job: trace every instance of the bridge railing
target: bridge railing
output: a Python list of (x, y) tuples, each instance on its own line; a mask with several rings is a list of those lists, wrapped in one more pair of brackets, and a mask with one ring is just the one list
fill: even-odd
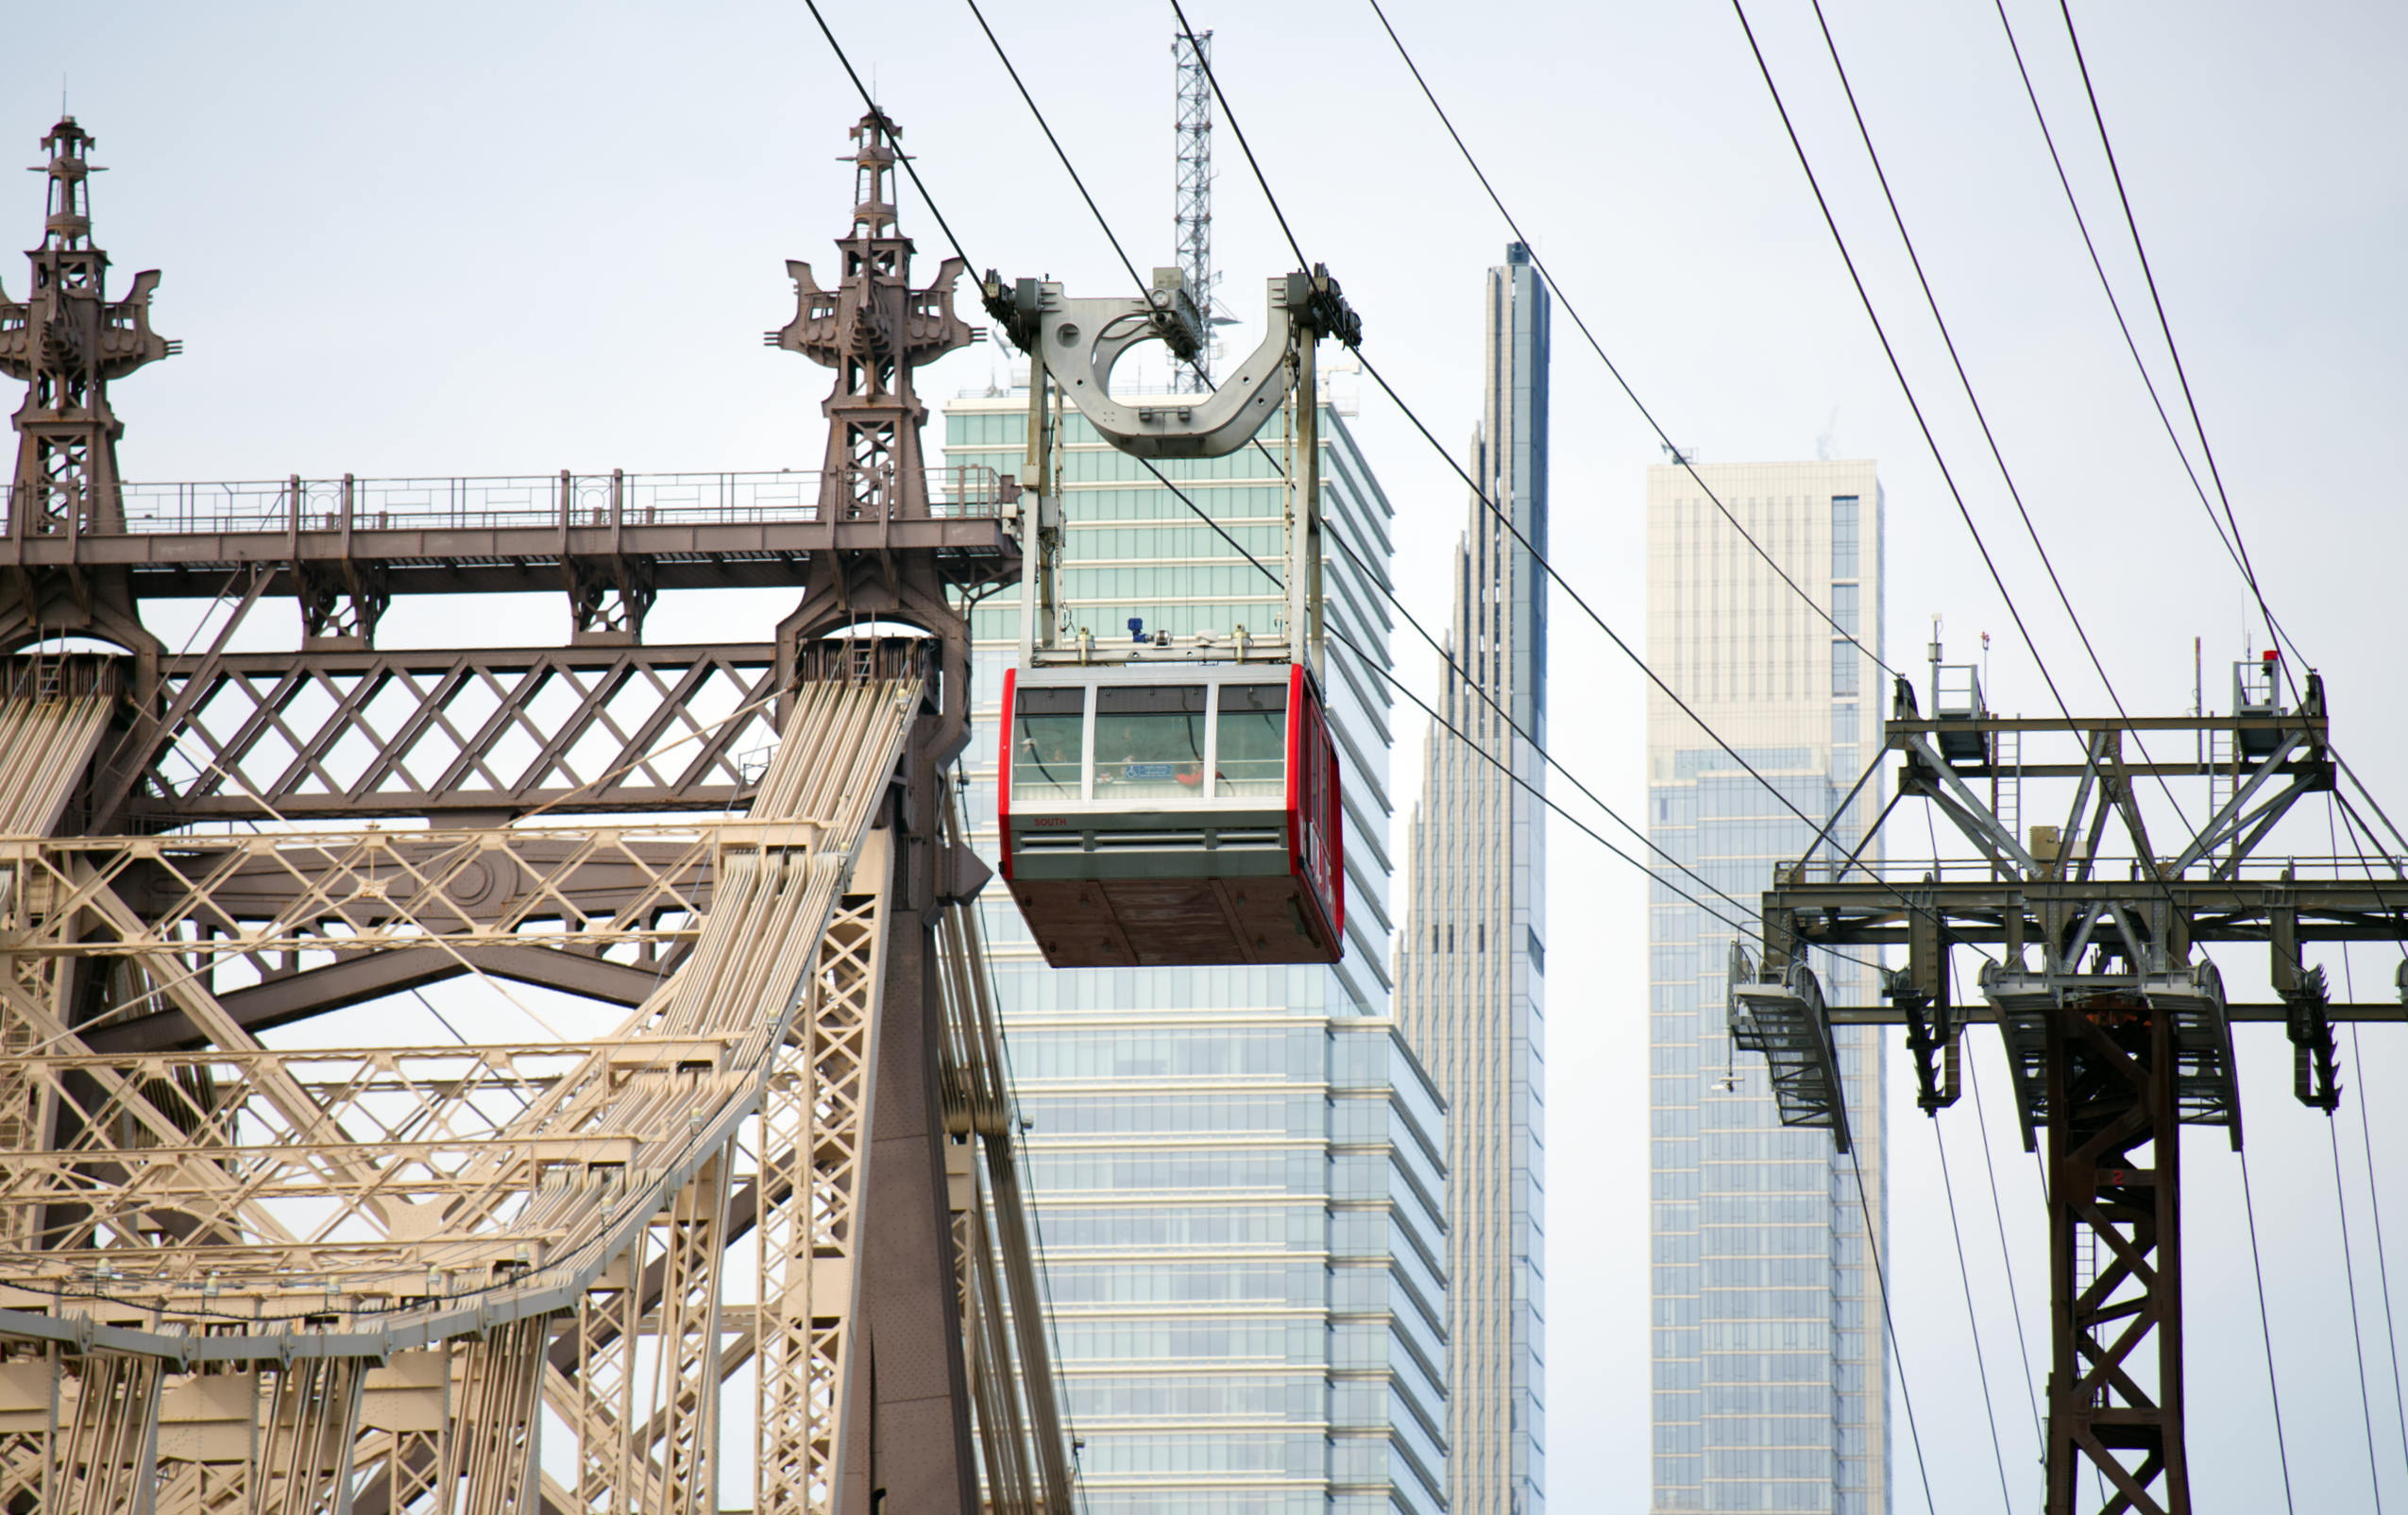
[[(1995, 877), (1993, 863), (1978, 858), (1857, 860), (1820, 856), (1803, 863), (1785, 863), (1776, 871), (1786, 876), (1790, 868), (1798, 869), (1798, 883), (1886, 882), (1909, 892), (1917, 885), (1988, 881)], [(2252, 885), (2293, 882), (2353, 884), (2366, 881), (2368, 862), (2355, 856), (2284, 855), (2245, 858), (2233, 877), (2236, 882)], [(2111, 856), (2099, 859), (2092, 877), (2100, 881), (2145, 882), (2138, 861), (2128, 856)], [(2373, 877), (2377, 885), (2408, 885), (2408, 878), (2390, 859), (2376, 859)], [(2224, 860), (2210, 857), (2194, 864), (2181, 877), (2194, 882), (2208, 878)], [(1734, 894), (1745, 899), (1762, 886), (1753, 884)], [(1658, 864), (1656, 872), (1667, 876), (1673, 871)]]
[[(412, 478), (340, 478), (124, 484), (120, 492), (125, 535), (223, 535), (354, 530), (485, 530), (604, 526), (795, 524), (819, 520), (822, 476), (816, 471), (683, 473), (564, 472), (555, 475)], [(932, 512), (939, 519), (992, 517), (1019, 494), (1015, 481), (982, 466), (957, 465), (927, 469), (924, 475)], [(9, 488), (0, 485), (0, 521), (16, 530)], [(893, 480), (885, 478), (875, 494), (891, 498)], [(118, 535), (85, 525), (84, 535)]]

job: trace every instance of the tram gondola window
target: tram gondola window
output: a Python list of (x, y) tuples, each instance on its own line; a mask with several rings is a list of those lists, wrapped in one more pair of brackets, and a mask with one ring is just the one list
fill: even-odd
[(1011, 790), (1014, 801), (1034, 799), (1078, 800), (1082, 794), (1081, 769), (1084, 689), (1023, 689), (1017, 691)]
[(1281, 685), (1229, 684), (1220, 688), (1216, 793), (1220, 796), (1281, 796), (1284, 792), (1287, 689)]
[(1202, 799), (1207, 717), (1206, 689), (1200, 686), (1128, 686), (1097, 689), (1095, 771), (1098, 799), (1186, 801)]

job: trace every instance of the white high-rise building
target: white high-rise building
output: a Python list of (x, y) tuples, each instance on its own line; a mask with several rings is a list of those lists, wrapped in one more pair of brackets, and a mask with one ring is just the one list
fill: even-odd
[(1545, 1485), (1544, 1051), (1545, 823), (1544, 793), (1546, 582), (1532, 554), (1547, 548), (1549, 297), (1524, 247), (1515, 243), (1486, 282), (1484, 404), (1468, 468), (1489, 504), (1475, 497), (1455, 557), (1455, 601), (1444, 641), (1462, 674), (1446, 674), (1438, 710), (1461, 736), (1432, 726), (1408, 860), (1413, 888), (1399, 945), (1398, 1021), (1449, 1105), (1449, 1205), (1450, 1515), (1542, 1515)]
[[(1386, 573), (1391, 510), (1340, 409), (1324, 404), (1318, 424), (1325, 529), (1347, 545), (1325, 557), (1326, 706), (1343, 763), (1346, 954), (1333, 965), (1049, 969), (999, 880), (981, 900), (1026, 1138), (1026, 1172), (1077, 1453), (1083, 1515), (1442, 1515), (1446, 1480), (1444, 1110), (1390, 1017), (1388, 616), (1369, 575)], [(1062, 416), (1059, 486), (1066, 520), (1060, 605), (1074, 626), (1115, 638), (1133, 622), (1179, 637), (1277, 625), (1282, 590), (1231, 543), (1273, 565), (1282, 553), (1284, 417), (1263, 428), (1263, 448), (1158, 465), (1211, 523), (1073, 412)], [(975, 840), (992, 857), (996, 728), (1003, 675), (1017, 655), (1019, 594), (1007, 587), (972, 611), (977, 721), (966, 763)], [(947, 464), (1018, 473), (1025, 458), (1026, 390), (959, 399), (945, 408)]]
[[(1650, 840), (1737, 904), (1723, 904), (1676, 869), (1657, 861), (1650, 912), (1652, 1351), (1654, 1511), (1769, 1510), (1888, 1515), (1887, 1362), (1878, 1285), (1865, 1242), (1887, 1242), (1882, 1044), (1870, 1027), (1836, 1033), (1855, 1156), (1836, 1153), (1830, 1132), (1780, 1126), (1761, 1057), (1733, 1055), (1726, 1030), (1726, 974), (1735, 929), (1666, 887), (1676, 884), (1741, 924), (1753, 923), (1775, 865), (1798, 860), (1880, 749), (1884, 501), (1870, 461), (1653, 467), (1648, 477), (1647, 661), (1697, 712), (1694, 722), (1659, 690), (1651, 693), (1647, 726)], [(1870, 967), (1816, 951), (1810, 961), (1832, 1005), (1871, 1004), (1879, 987)], [(1830, 829), (1833, 856), (1854, 849), (1883, 803), (1878, 774)], [(1720, 512), (1698, 478), (1829, 620), (1803, 602)], [(1744, 768), (1698, 723), (1703, 721), (1745, 760)]]

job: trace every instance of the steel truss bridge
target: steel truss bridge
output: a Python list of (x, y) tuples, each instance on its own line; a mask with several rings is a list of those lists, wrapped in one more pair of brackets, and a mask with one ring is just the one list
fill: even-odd
[[(987, 875), (966, 845), (947, 771), (967, 741), (968, 643), (958, 597), (1021, 573), (1009, 480), (924, 468), (911, 369), (974, 338), (950, 305), (956, 264), (916, 290), (891, 207), (896, 128), (874, 113), (853, 132), (859, 196), (832, 290), (796, 263), (798, 315), (770, 340), (837, 370), (825, 466), (816, 473), (138, 485), (118, 479), (109, 382), (177, 350), (147, 324), (153, 272), (111, 300), (84, 194), (91, 139), (70, 119), (45, 136), (49, 211), (27, 299), (0, 298), (0, 368), (27, 383), (0, 556), (0, 1511), (719, 1512), (746, 1476), (758, 1511), (1068, 1511), (1070, 1478), (974, 899)], [(325, 1047), (273, 1031), (464, 978), (516, 1000), (526, 984), (617, 1008), (600, 1039)], [(390, 652), (375, 634), (395, 595), (562, 592), (564, 645)], [(793, 587), (795, 610), (748, 642), (657, 647), (641, 635), (658, 592), (739, 586)], [(199, 594), (230, 605), (210, 647), (172, 655), (142, 621), (145, 602)], [(304, 639), (293, 652), (230, 652), (245, 617), (268, 596), (298, 601)], [(751, 1456), (727, 1467), (728, 1426), (751, 1421)]]
[[(2408, 942), (2408, 878), (2396, 856), (2280, 858), (2261, 849), (2299, 800), (2336, 789), (2324, 689), (2313, 671), (2286, 693), (2274, 663), (2236, 672), (2231, 714), (2072, 720), (2005, 718), (1986, 709), (1974, 671), (1935, 662), (1930, 715), (1900, 677), (1884, 748), (1901, 758), (1896, 792), (1851, 853), (1818, 842), (1763, 893), (1757, 952), (1735, 946), (1729, 974), (1732, 1037), (1766, 1059), (1772, 1096), (1785, 1124), (1829, 1129), (1842, 1152), (1851, 1141), (1833, 1026), (1903, 1025), (1927, 1114), (1957, 1102), (1962, 1037), (1968, 1025), (1993, 1025), (2004, 1048), (2026, 1147), (2043, 1153), (2050, 1233), (2052, 1359), (2047, 1385), (2045, 1509), (2052, 1515), (2181, 1515), (2193, 1508), (2184, 1438), (2179, 1128), (2217, 1127), (2238, 1151), (2244, 1131), (2231, 1026), (2250, 1021), (2281, 1023), (2292, 1045), (2296, 1098), (2330, 1115), (2341, 1091), (2335, 1024), (2404, 1019), (2400, 1004), (2333, 1004), (2323, 970), (2303, 960), (2307, 943)], [(1927, 800), (1973, 848), (1972, 860), (1873, 863), (1861, 855), (1901, 799)], [(1858, 951), (1903, 947), (1905, 965), (1884, 969), (1881, 1006), (1826, 1007), (1810, 965), (1815, 950)], [(2206, 819), (2192, 836), (2152, 838), (2141, 798), (2178, 778), (2204, 792)], [(2230, 1000), (2209, 946), (2266, 953), (2272, 1001)], [(2027, 781), (2070, 798), (2046, 823), (2022, 831)], [(1978, 956), (1978, 1004), (1957, 1004), (1949, 959), (1959, 950)]]

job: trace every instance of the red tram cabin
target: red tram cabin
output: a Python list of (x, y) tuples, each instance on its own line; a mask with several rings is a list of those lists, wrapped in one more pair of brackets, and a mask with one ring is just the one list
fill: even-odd
[(998, 797), (1004, 875), (1038, 945), (1053, 967), (1197, 965), (1336, 962), (1342, 954), (1345, 901), (1339, 767), (1318, 690), (1302, 667), (1288, 664), (1022, 668), (1006, 675)]

